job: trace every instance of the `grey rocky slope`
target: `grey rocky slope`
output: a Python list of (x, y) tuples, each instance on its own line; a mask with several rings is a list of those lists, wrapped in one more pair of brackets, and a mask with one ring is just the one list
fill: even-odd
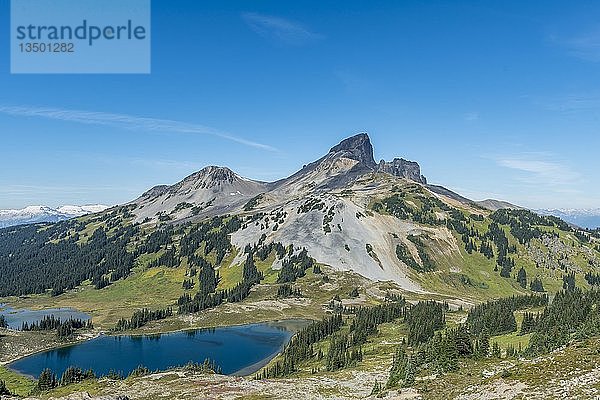
[(519, 210), (524, 208), (510, 203), (509, 202), (492, 199), (485, 199), (487, 200), (477, 201), (476, 204), (484, 208), (489, 210), (494, 211), (502, 209), (510, 209)]
[(181, 181), (171, 186), (163, 185), (153, 187), (131, 203), (136, 205), (134, 212), (137, 222), (163, 220), (180, 220), (199, 215), (203, 216), (225, 214), (237, 210), (250, 199), (258, 194), (268, 190), (269, 185), (265, 183), (243, 178), (226, 167), (208, 166), (197, 172), (190, 175)]
[(235, 214), (253, 215), (253, 222), (246, 224), (231, 236), (233, 244), (240, 249), (260, 241), (293, 244), (299, 249), (305, 248), (319, 262), (340, 270), (353, 271), (373, 280), (391, 280), (408, 290), (417, 292), (422, 291), (418, 284), (409, 278), (409, 268), (396, 257), (396, 246), (403, 243), (412, 252), (415, 259), (419, 259), (418, 251), (414, 244), (406, 238), (410, 235), (425, 235), (440, 248), (458, 252), (458, 243), (447, 228), (433, 228), (370, 211), (370, 206), (373, 200), (389, 194), (398, 185), (416, 185), (429, 193), (450, 202), (457, 202), (445, 194), (435, 194), (429, 190), (418, 163), (397, 158), (390, 162), (375, 162), (373, 148), (368, 135), (363, 133), (343, 140), (320, 159), (307, 165), (291, 176), (273, 183), (257, 182), (240, 176), (227, 168), (211, 166), (189, 176), (175, 185), (154, 187), (132, 202), (132, 211), (137, 222), (154, 223), (159, 221), (176, 223), (202, 219), (216, 215)]

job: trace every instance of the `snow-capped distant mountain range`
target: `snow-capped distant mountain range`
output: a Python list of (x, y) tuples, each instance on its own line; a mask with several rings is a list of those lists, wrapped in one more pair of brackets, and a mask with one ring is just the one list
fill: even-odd
[(80, 206), (66, 205), (58, 208), (53, 208), (45, 206), (29, 206), (22, 209), (16, 209), (0, 210), (0, 228), (24, 224), (48, 222), (56, 222), (65, 220), (87, 214), (99, 212), (106, 210), (109, 206), (101, 205), (86, 205)]
[(568, 222), (583, 228), (595, 229), (600, 227), (600, 208), (595, 209), (547, 209), (537, 210), (538, 213), (544, 215), (554, 215)]

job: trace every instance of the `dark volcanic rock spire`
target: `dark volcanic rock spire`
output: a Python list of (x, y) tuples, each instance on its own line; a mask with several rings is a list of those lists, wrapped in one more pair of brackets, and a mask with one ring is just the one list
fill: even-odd
[(341, 156), (358, 161), (363, 164), (363, 165), (374, 169), (376, 166), (373, 153), (373, 148), (367, 133), (361, 133), (345, 139), (337, 145), (332, 148), (329, 153), (340, 153)]
[(378, 164), (374, 161), (374, 150), (367, 133), (361, 133), (345, 139), (331, 149), (328, 156), (343, 157), (358, 161), (357, 169), (369, 170), (386, 173), (403, 178), (424, 184), (428, 181), (421, 173), (420, 167), (418, 163), (400, 158), (395, 158), (394, 160), (387, 162), (383, 160)]

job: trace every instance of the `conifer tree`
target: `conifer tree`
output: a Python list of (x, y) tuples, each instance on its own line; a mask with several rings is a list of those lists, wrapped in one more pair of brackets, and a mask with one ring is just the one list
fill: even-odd
[(517, 274), (517, 281), (521, 287), (526, 288), (527, 288), (527, 277), (526, 270), (522, 267), (521, 267)]
[(11, 393), (7, 387), (5, 381), (1, 380), (0, 381), (0, 396), (11, 396)]
[(37, 386), (40, 391), (47, 391), (52, 389), (57, 386), (57, 379), (55, 374), (49, 369), (44, 369), (39, 376)]
[(530, 290), (534, 291), (535, 292), (544, 292), (545, 290), (542, 282), (540, 278), (538, 277), (536, 277), (530, 284)]

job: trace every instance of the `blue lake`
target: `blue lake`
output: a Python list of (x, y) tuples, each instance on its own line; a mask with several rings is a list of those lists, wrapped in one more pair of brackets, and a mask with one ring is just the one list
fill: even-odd
[(57, 308), (38, 310), (21, 309), (16, 310), (6, 306), (4, 304), (0, 304), (0, 315), (4, 315), (10, 329), (20, 329), (24, 321), (25, 322), (29, 323), (41, 321), (46, 316), (52, 315), (64, 321), (70, 318), (85, 320), (91, 319), (89, 315), (71, 308)]
[(209, 329), (195, 330), (148, 336), (102, 336), (85, 342), (32, 355), (8, 364), (9, 368), (23, 374), (37, 377), (44, 368), (51, 368), (59, 378), (68, 367), (75, 366), (84, 369), (93, 369), (98, 376), (106, 375), (111, 371), (117, 371), (125, 376), (141, 364), (151, 370), (164, 370), (194, 362), (200, 363), (208, 358), (216, 363), (224, 374), (251, 375), (282, 350), (296, 330), (306, 325), (306, 321), (293, 321), (243, 325)]

